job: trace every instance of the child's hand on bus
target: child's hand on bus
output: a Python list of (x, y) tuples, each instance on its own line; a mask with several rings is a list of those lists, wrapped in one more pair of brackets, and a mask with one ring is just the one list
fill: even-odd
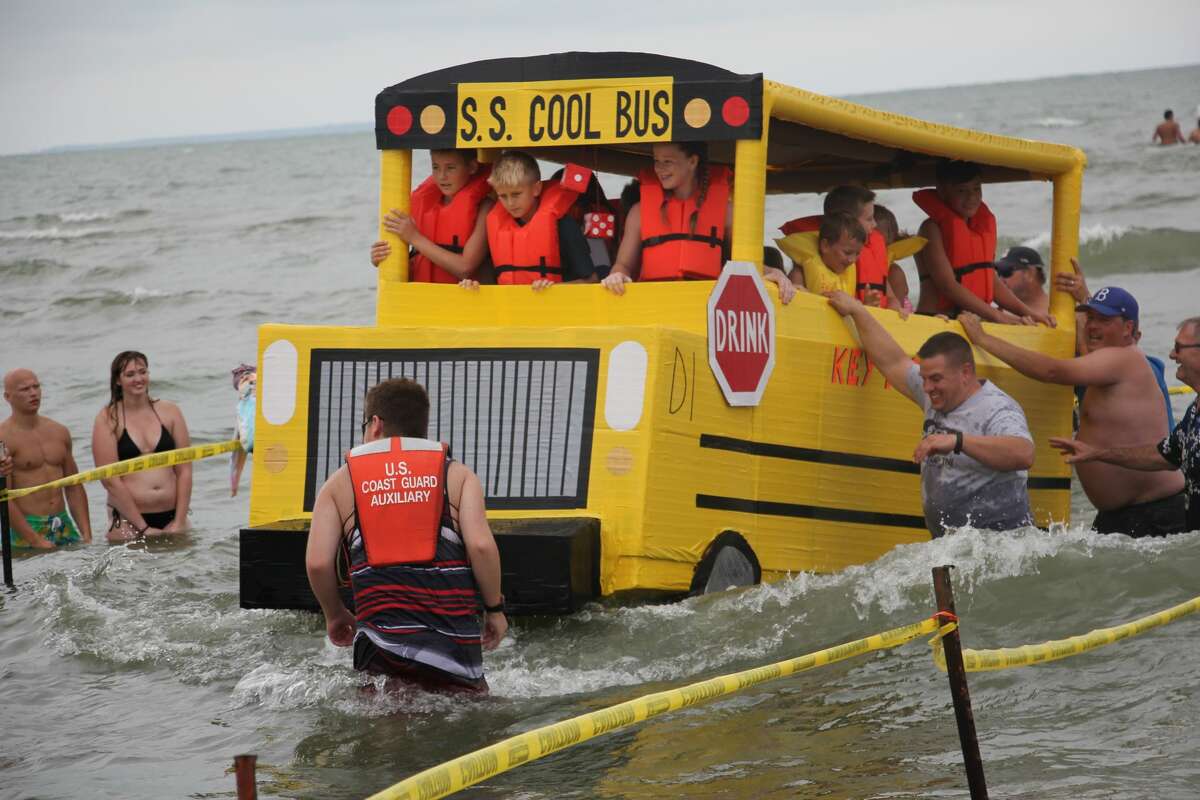
[(391, 255), (391, 248), (389, 243), (381, 240), (374, 243), (371, 247), (370, 255), (372, 266), (377, 267)]
[(383, 223), (384, 229), (395, 234), (408, 243), (412, 244), (419, 232), (414, 222), (409, 214), (392, 209), (384, 218)]
[(632, 282), (631, 277), (623, 272), (613, 269), (601, 282), (604, 287), (616, 295), (623, 295), (625, 291), (625, 284)]
[(532, 290), (536, 292), (543, 291), (553, 285), (553, 281), (543, 278), (532, 281), (530, 285)]
[(780, 269), (773, 267), (766, 267), (763, 274), (764, 280), (777, 284), (780, 300), (783, 305), (789, 304), (796, 294), (796, 288), (787, 275)]
[(874, 307), (878, 308), (882, 306), (883, 298), (883, 293), (876, 289), (867, 289), (865, 293), (862, 301), (865, 306)]
[(471, 279), (464, 279), (459, 282), (458, 286), (463, 289), (472, 290), (474, 291), (479, 289), (480, 285), (479, 281)]

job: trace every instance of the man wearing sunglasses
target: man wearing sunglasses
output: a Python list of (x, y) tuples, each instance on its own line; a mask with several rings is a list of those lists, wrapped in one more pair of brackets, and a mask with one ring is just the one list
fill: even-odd
[[(1098, 448), (1073, 439), (1051, 438), (1051, 444), (1063, 453), (1066, 461), (1074, 464), (1092, 461), (1099, 461), (1135, 470), (1152, 471), (1182, 470), (1186, 481), (1187, 509), (1187, 530), (1200, 530), (1200, 412), (1198, 408), (1199, 400), (1195, 400), (1188, 408), (1182, 420), (1167, 437), (1158, 442), (1124, 447)], [(1178, 364), (1177, 377), (1195, 391), (1200, 392), (1200, 317), (1192, 317), (1181, 323), (1170, 356)]]
[[(1162, 439), (1170, 433), (1167, 414), (1154, 372), (1137, 343), (1139, 313), (1137, 301), (1129, 292), (1118, 287), (1104, 287), (1075, 309), (1086, 314), (1085, 335), (1086, 353), (1074, 358), (1060, 359), (1018, 346), (984, 332), (978, 317), (967, 313), (958, 318), (969, 339), (979, 348), (991, 353), (1024, 375), (1047, 383), (1088, 387), (1081, 404), (1077, 442), (1094, 447), (1124, 448)], [(1183, 477), (1177, 472), (1144, 472), (1098, 461), (1078, 462), (1077, 474), (1088, 499), (1099, 510), (1092, 527), (1099, 533), (1124, 533), (1134, 537), (1170, 534), (1185, 531), (1187, 511)]]
[[(427, 440), (429, 401), (423, 386), (409, 379), (388, 379), (371, 388), (366, 397), (362, 445), (350, 450), (346, 463), (326, 481), (315, 502), (306, 555), (309, 583), (325, 614), (328, 638), (337, 646), (353, 646), (355, 669), (386, 676), (400, 684), (435, 691), (486, 693), (481, 650), (496, 648), (506, 632), (498, 550), (487, 521), (482, 487), (474, 472), (449, 457), (442, 443)], [(346, 547), (356, 613), (349, 612), (339, 595), (336, 565), (338, 550)]]

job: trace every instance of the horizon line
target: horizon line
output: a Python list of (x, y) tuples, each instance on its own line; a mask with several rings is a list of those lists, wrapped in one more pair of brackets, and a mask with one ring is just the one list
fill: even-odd
[[(281, 139), (373, 131), (374, 121), (334, 122), (292, 127), (219, 132), (155, 136), (104, 142), (62, 144), (36, 150), (28, 150), (0, 153), (0, 158), (27, 156), (56, 155), (85, 151), (133, 149), (185, 144), (205, 144), (223, 142), (251, 141), (261, 139)], [(857, 97), (886, 95), (910, 92), (1028, 83), (1048, 80), (1121, 74), (1129, 74), (1152, 71), (1178, 69), (1200, 66), (1200, 62), (1142, 67), (1134, 69), (1063, 73), (1032, 78), (1002, 79), (993, 81), (966, 83), (949, 83), (888, 89), (879, 91), (858, 91), (841, 95), (831, 94), (827, 96), (851, 100)]]

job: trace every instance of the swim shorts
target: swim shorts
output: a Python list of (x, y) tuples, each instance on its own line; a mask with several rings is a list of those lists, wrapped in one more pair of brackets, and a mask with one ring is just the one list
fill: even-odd
[(1163, 536), (1176, 533), (1182, 533), (1188, 531), (1186, 497), (1184, 491), (1152, 502), (1133, 505), (1098, 513), (1093, 523), (1093, 530), (1099, 533), (1123, 533), (1135, 538), (1150, 536)]
[[(66, 509), (58, 513), (50, 516), (25, 515), (25, 520), (33, 530), (56, 546), (80, 542), (82, 537)], [(35, 549), (14, 530), (10, 530), (10, 538), (14, 549)]]

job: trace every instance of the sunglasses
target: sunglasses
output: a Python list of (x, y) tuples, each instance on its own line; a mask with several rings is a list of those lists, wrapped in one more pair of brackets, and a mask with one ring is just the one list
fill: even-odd
[(1180, 344), (1177, 340), (1173, 344), (1173, 351), (1178, 352), (1186, 349), (1195, 348), (1200, 348), (1200, 343), (1186, 344)]
[(373, 415), (368, 417), (362, 421), (360, 431), (360, 436), (365, 436), (365, 432), (371, 421), (372, 420), (378, 418), (378, 415)]

